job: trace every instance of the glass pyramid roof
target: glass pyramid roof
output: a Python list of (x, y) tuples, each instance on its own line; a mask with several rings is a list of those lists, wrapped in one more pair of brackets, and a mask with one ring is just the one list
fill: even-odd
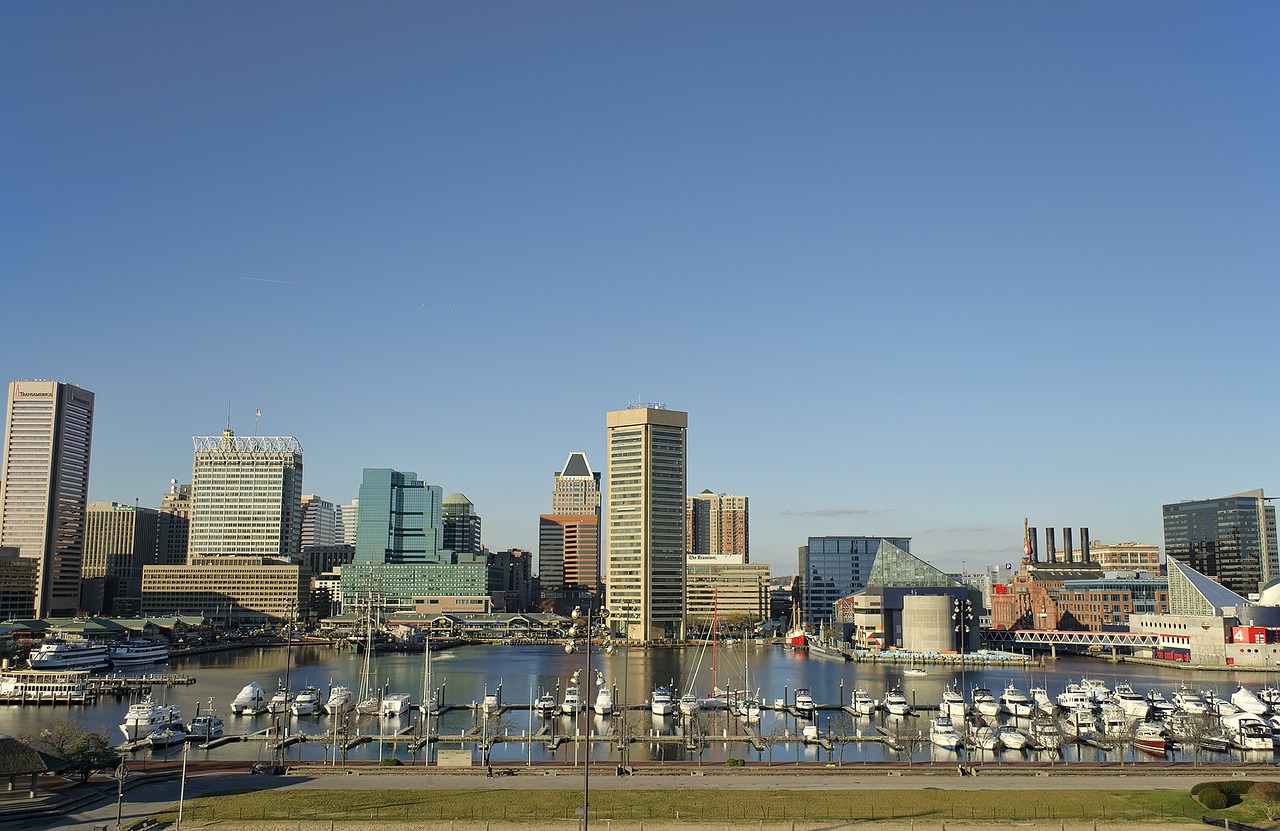
[(902, 587), (907, 588), (932, 588), (957, 587), (963, 584), (901, 548), (882, 538), (878, 545), (876, 556), (867, 583), (868, 588)]
[(1184, 563), (1170, 556), (1167, 560), (1169, 587), (1169, 613), (1176, 615), (1189, 615), (1222, 616), (1224, 607), (1249, 606), (1249, 601)]

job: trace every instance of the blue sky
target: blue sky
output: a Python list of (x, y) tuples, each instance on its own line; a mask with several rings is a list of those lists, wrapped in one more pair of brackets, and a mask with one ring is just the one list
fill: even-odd
[(1017, 559), (1022, 524), (1089, 526), (1095, 539), (1161, 542), (1160, 504), (1263, 487), (1280, 492), (1274, 431), (1280, 118), (1275, 3), (1104, 2), (184, 3), (8, 3), (0, 12), (0, 308), (5, 309), (0, 377), (69, 379), (98, 394), (90, 497), (156, 504), (170, 478), (190, 479), (191, 435), (220, 432), (230, 397), (237, 429), (292, 435), (306, 447), (305, 489), (339, 501), (355, 496), (363, 466), (407, 468), (476, 502), (490, 548), (536, 546), (536, 514), (549, 510), (551, 475), (575, 449), (603, 468), (604, 413), (638, 398), (689, 411), (689, 486), (751, 496), (753, 557), (787, 573), (808, 534), (908, 534), (917, 553), (948, 569)]

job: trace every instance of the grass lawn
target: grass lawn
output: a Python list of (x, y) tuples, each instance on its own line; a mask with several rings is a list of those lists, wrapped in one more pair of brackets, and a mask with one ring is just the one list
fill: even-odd
[[(1085, 791), (952, 791), (924, 788), (918, 790), (796, 791), (724, 790), (604, 790), (591, 795), (591, 818), (634, 819), (675, 819), (711, 822), (747, 820), (828, 819), (832, 820), (916, 818), (994, 820), (1074, 819), (1195, 820), (1207, 812), (1185, 792)], [(583, 799), (580, 790), (487, 790), (282, 790), (256, 791), (187, 800), (184, 809), (184, 820), (323, 820), (346, 821), (388, 820), (532, 820), (575, 817)], [(1262, 815), (1259, 807), (1250, 809), (1247, 801), (1218, 813), (1249, 821)], [(173, 822), (176, 809), (157, 815), (159, 820)]]

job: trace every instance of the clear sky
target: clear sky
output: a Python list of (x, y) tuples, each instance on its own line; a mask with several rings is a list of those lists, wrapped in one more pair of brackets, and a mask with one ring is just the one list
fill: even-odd
[(1036, 526), (1090, 526), (1095, 539), (1162, 543), (1161, 503), (1280, 486), (1275, 436), (1280, 162), (1280, 5), (1273, 2), (390, 2), (165, 3), (13, 2), (0, 6), (0, 377), (68, 379), (98, 394), (90, 497), (156, 505), (170, 478), (190, 481), (193, 436), (220, 433), (230, 397), (237, 431), (289, 435), (305, 446), (305, 490), (339, 502), (355, 497), (363, 466), (406, 468), (477, 504), (489, 548), (536, 547), (537, 514), (549, 510), (552, 474), (575, 449), (603, 469), (604, 413), (640, 398), (689, 412), (689, 487), (751, 496), (753, 557), (787, 574), (808, 534), (907, 534), (916, 553), (947, 569), (1016, 560), (1024, 515)]

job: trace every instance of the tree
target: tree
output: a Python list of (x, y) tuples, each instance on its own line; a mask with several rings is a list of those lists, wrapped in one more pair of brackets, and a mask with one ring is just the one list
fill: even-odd
[(27, 738), (27, 743), (38, 749), (65, 760), (67, 765), (63, 772), (78, 774), (83, 782), (96, 771), (113, 769), (120, 763), (120, 757), (111, 747), (107, 734), (102, 730), (89, 730), (73, 719), (63, 716), (52, 718), (47, 727), (38, 734)]
[(1264, 781), (1253, 784), (1248, 794), (1262, 807), (1268, 820), (1275, 821), (1280, 815), (1280, 782), (1270, 781)]
[(834, 721), (833, 726), (835, 733), (835, 739), (839, 744), (839, 755), (838, 764), (842, 766), (847, 739), (854, 727), (853, 721), (847, 713), (842, 712)]

